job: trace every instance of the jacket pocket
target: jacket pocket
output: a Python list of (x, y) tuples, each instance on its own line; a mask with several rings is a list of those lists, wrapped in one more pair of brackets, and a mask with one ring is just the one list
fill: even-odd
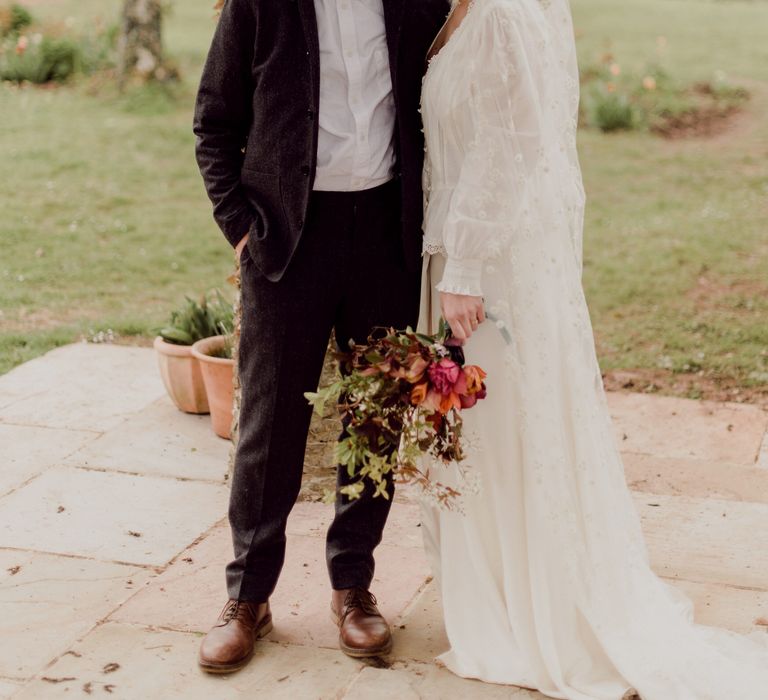
[(284, 227), (286, 221), (282, 198), (281, 181), (279, 174), (262, 172), (244, 166), (241, 170), (241, 184), (245, 193), (258, 216), (258, 222), (253, 233), (258, 241), (263, 241), (269, 238), (274, 231)]

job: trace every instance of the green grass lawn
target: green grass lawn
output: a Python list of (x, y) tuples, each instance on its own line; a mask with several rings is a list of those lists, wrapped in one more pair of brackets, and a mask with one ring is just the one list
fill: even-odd
[[(717, 384), (747, 393), (768, 382), (768, 115), (768, 2), (677, 0), (574, 0), (574, 12), (582, 64), (592, 63), (608, 51), (625, 70), (640, 70), (648, 61), (659, 62), (677, 79), (696, 81), (720, 71), (751, 88), (753, 99), (725, 133), (712, 138), (671, 141), (640, 133), (607, 135), (583, 130), (580, 143), (588, 200), (584, 279), (604, 369), (643, 370), (666, 390), (706, 396)], [(110, 327), (121, 338), (143, 343), (183, 295), (223, 286), (232, 266), (231, 252), (215, 226), (194, 159), (191, 114), (196, 82), (213, 27), (211, 0), (176, 0), (167, 23), (167, 47), (186, 78), (172, 96), (157, 90), (139, 90), (120, 97), (109, 84), (94, 91), (91, 80), (66, 88), (43, 89), (0, 87), (0, 207), (0, 373), (55, 346)], [(85, 28), (98, 16), (114, 19), (120, 3), (115, 0), (31, 0), (27, 3), (38, 16), (55, 19), (73, 18), (75, 27)], [(694, 376), (697, 385), (676, 389), (658, 377)]]

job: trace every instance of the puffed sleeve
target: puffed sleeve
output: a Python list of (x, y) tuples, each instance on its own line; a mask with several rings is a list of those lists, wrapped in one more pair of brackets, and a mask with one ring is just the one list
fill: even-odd
[[(482, 297), (482, 271), (484, 261), (496, 256), (515, 232), (531, 186), (530, 178), (539, 157), (541, 110), (537, 86), (542, 78), (540, 63), (536, 58), (536, 27), (518, 20), (513, 3), (496, 3), (489, 8), (479, 4), (471, 9), (464, 21), (473, 23), (452, 58), (457, 67), (456, 84), (468, 93), (455, 114), (455, 140), (462, 152), (459, 178), (452, 196), (442, 235), (448, 262), (437, 290)], [(482, 14), (473, 18), (473, 12)]]

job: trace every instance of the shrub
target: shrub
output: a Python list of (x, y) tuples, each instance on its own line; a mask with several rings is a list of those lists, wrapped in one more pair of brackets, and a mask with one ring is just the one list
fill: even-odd
[(0, 80), (32, 83), (65, 82), (78, 72), (89, 73), (114, 65), (118, 30), (117, 24), (105, 27), (98, 22), (94, 31), (85, 35), (72, 35), (62, 23), (39, 25), (24, 7), (14, 4), (0, 7)]
[(634, 107), (629, 101), (626, 95), (614, 93), (601, 86), (590, 93), (588, 101), (589, 122), (605, 132), (634, 129), (638, 124), (639, 119)]
[(36, 34), (31, 40), (23, 34), (16, 39), (13, 51), (6, 48), (0, 56), (0, 79), (18, 82), (46, 83), (51, 81), (64, 82), (81, 68), (81, 51), (77, 42), (69, 38), (51, 38)]
[(585, 88), (582, 115), (586, 124), (607, 132), (623, 129), (646, 129), (667, 136), (710, 133), (726, 117), (738, 108), (750, 96), (745, 89), (731, 85), (722, 74), (710, 82), (683, 85), (674, 80), (666, 71), (657, 65), (648, 66), (641, 74), (624, 73), (608, 54), (600, 64), (584, 67), (581, 73), (582, 84)]
[(27, 9), (16, 3), (0, 7), (0, 36), (13, 34), (17, 34), (34, 22), (33, 17)]

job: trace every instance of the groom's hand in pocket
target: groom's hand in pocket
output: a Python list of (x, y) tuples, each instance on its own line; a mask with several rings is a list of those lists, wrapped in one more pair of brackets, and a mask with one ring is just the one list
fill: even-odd
[(237, 244), (235, 248), (237, 259), (240, 260), (241, 258), (242, 252), (246, 245), (249, 237), (247, 232), (246, 234)]
[(482, 297), (455, 294), (440, 292), (441, 309), (443, 316), (450, 326), (453, 336), (460, 341), (467, 340), (485, 319), (485, 315)]

